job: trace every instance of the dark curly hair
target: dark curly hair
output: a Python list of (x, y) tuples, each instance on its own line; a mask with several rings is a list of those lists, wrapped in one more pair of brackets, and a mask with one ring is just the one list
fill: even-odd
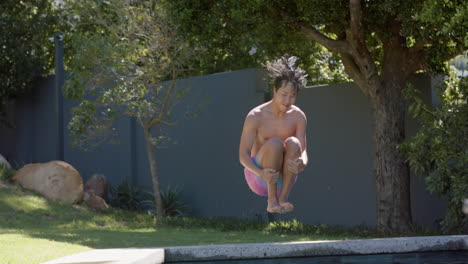
[(295, 65), (295, 64), (299, 57), (293, 56), (285, 55), (281, 57), (270, 62), (266, 62), (266, 68), (271, 82), (274, 86), (274, 89), (277, 90), (288, 83), (290, 83), (295, 88), (297, 92), (305, 86), (307, 81), (306, 79), (307, 75), (305, 71), (299, 67)]

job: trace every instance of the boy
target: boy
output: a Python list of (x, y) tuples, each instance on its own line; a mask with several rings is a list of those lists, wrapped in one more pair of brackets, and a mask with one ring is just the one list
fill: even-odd
[(246, 117), (241, 137), (239, 151), (239, 157), (241, 164), (245, 167), (244, 171), (246, 180), (252, 191), (259, 195), (268, 197), (267, 211), (271, 213), (284, 213), (292, 211), (294, 207), (288, 200), (288, 196), (299, 173), (303, 171), (308, 162), (306, 147), (306, 126), (307, 122), (305, 114), (295, 104), (297, 93), (305, 86), (307, 74), (300, 68), (295, 65), (298, 57), (292, 56), (284, 56), (274, 61), (267, 63), (267, 69), (270, 79), (273, 84), (273, 96), (272, 100), (253, 108)]

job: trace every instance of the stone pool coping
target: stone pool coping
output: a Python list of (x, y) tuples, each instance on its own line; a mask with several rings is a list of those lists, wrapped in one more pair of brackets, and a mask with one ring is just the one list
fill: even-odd
[(312, 256), (384, 254), (389, 253), (423, 252), (438, 251), (468, 250), (468, 235), (461, 235), (457, 236), (438, 236), (416, 237), (387, 238), (338, 241), (316, 241), (273, 243), (236, 244), (201, 246), (169, 247), (165, 249), (165, 261), (169, 262), (197, 260), (221, 260), (271, 258), (305, 257)]
[[(243, 259), (276, 258), (280, 258), (343, 255), (358, 255), (440, 251), (468, 251), (468, 235), (458, 235), (456, 236), (436, 236), (414, 237), (385, 238), (339, 241), (315, 241), (293, 242), (267, 243), (232, 244), (210, 245), (136, 249), (98, 249), (80, 253), (44, 263), (45, 264), (66, 264), (77, 263), (84, 264), (88, 263), (125, 264), (149, 264), (192, 261), (238, 260)], [(123, 256), (119, 260), (118, 256)]]

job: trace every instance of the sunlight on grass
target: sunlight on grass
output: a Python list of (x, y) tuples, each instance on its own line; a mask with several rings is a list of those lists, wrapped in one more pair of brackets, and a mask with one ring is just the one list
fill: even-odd
[[(0, 192), (0, 199), (4, 205), (0, 205), (0, 210), (3, 207), (8, 207), (15, 210), (21, 210), (26, 212), (30, 211), (39, 210), (46, 210), (50, 209), (50, 207), (47, 200), (41, 197), (30, 194), (15, 195), (11, 195), (7, 192)], [(19, 193), (22, 191), (18, 191)]]
[(40, 263), (57, 258), (68, 255), (84, 251), (90, 250), (91, 248), (66, 242), (61, 242), (45, 239), (29, 237), (29, 236), (22, 234), (0, 234), (0, 263), (5, 264), (31, 264)]

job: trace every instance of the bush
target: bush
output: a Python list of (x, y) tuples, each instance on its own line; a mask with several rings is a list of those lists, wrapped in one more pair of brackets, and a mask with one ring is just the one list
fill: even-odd
[(144, 206), (143, 202), (145, 193), (141, 190), (134, 186), (130, 186), (126, 180), (120, 184), (116, 187), (109, 185), (110, 193), (109, 202), (111, 206), (119, 208), (126, 210), (135, 211), (142, 211)]
[(182, 216), (187, 214), (190, 210), (190, 209), (184, 202), (180, 200), (180, 195), (182, 190), (180, 187), (176, 187), (172, 188), (171, 186), (168, 186), (166, 190), (167, 191), (161, 192), (161, 197), (163, 205), (164, 213), (165, 216)]
[(11, 169), (5, 168), (2, 166), (0, 166), (0, 181), (7, 182), (5, 183), (9, 183), (13, 182), (13, 178), (16, 172), (15, 170)]
[[(109, 198), (110, 205), (121, 209), (133, 211), (155, 211), (155, 203), (153, 193), (146, 191), (134, 186), (129, 185), (126, 180), (116, 187), (110, 186), (110, 200)], [(165, 191), (161, 192), (161, 196), (163, 204), (163, 208), (166, 216), (180, 216), (185, 215), (191, 210), (185, 203), (180, 200), (181, 188), (169, 186)]]
[[(165, 191), (161, 191), (162, 206), (164, 211), (164, 216), (172, 217), (177, 216), (182, 216), (187, 215), (190, 211), (190, 207), (180, 199), (180, 195), (182, 190), (180, 187), (172, 187), (169, 185)], [(154, 210), (150, 213), (155, 213), (156, 209), (154, 196), (152, 192), (147, 192), (148, 196), (152, 199), (148, 199), (143, 202), (147, 207), (150, 207)]]
[(411, 86), (404, 91), (407, 99), (414, 100), (410, 108), (410, 112), (421, 121), (422, 126), (418, 133), (399, 147), (409, 162), (411, 168), (419, 175), (425, 177), (427, 188), (430, 192), (448, 198), (448, 207), (445, 219), (441, 222), (443, 231), (447, 233), (460, 233), (467, 222), (467, 218), (462, 211), (463, 198), (468, 198), (468, 106), (467, 102), (468, 96), (468, 77), (458, 78), (452, 75), (441, 88), (441, 100), (442, 104), (439, 108), (426, 105), (416, 96), (416, 92)]

